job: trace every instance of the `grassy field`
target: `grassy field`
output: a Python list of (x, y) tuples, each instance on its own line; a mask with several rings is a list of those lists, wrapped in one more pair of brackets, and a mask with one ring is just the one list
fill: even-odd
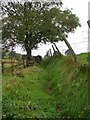
[(55, 57), (44, 60), (43, 61), (40, 65), (35, 65), (24, 69), (20, 69), (18, 70), (22, 73), (24, 77), (19, 77), (15, 75), (14, 76), (5, 73), (2, 77), (3, 83), (2, 88), (3, 86), (3, 118), (9, 118), (7, 119), (14, 118), (64, 118), (83, 118), (88, 119), (89, 113), (88, 114), (89, 109), (88, 102), (88, 77), (87, 79), (88, 73), (88, 55), (86, 54), (77, 55), (78, 61), (76, 62), (73, 61), (72, 57), (68, 56), (66, 57)]

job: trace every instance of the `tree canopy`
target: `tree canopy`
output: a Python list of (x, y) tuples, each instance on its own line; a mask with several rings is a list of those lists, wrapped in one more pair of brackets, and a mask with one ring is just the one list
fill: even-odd
[(30, 58), (31, 54), (31, 50), (34, 48), (37, 48), (38, 43), (45, 42), (43, 43), (49, 42), (53, 43), (54, 42), (63, 41), (67, 39), (68, 35), (70, 32), (74, 32), (77, 27), (80, 26), (79, 22), (79, 18), (68, 9), (64, 9), (61, 7), (57, 5), (57, 6), (55, 5), (49, 6), (43, 3), (43, 6), (37, 7), (33, 6), (32, 2), (23, 2), (25, 3), (17, 2), (8, 2), (7, 5), (3, 5), (2, 7), (3, 15), (3, 22), (2, 31), (3, 29), (2, 36), (2, 42), (4, 46), (4, 48), (7, 47), (13, 46), (13, 47), (17, 44), (21, 44), (24, 49), (26, 50), (28, 58)]

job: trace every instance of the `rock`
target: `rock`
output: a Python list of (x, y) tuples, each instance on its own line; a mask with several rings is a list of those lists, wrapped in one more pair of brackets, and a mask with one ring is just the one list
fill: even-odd
[(36, 62), (39, 63), (42, 61), (42, 57), (39, 55), (37, 56), (32, 56), (34, 57)]
[(17, 71), (16, 74), (18, 77), (24, 77), (24, 76), (21, 72)]
[(74, 53), (71, 49), (67, 49), (69, 50), (65, 51), (65, 55), (74, 55)]

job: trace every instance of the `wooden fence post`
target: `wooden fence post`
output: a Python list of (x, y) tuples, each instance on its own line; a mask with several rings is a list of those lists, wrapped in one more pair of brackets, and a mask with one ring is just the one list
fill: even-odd
[(2, 73), (4, 73), (4, 62), (2, 60)]
[(11, 72), (13, 77), (13, 70), (14, 72), (13, 65), (13, 60), (11, 56)]
[(77, 58), (75, 53), (68, 41), (65, 39), (64, 41), (68, 48), (72, 51), (73, 51), (73, 57), (76, 62)]
[(50, 48), (50, 55), (52, 58), (52, 53)]
[(54, 53), (56, 52), (56, 51), (53, 45), (52, 46)]
[(27, 67), (25, 65), (25, 60), (23, 58), (23, 68)]
[(61, 55), (62, 55), (55, 43), (53, 43), (57, 50), (61, 57)]
[(23, 68), (27, 67), (26, 66), (26, 63), (25, 58), (26, 60), (26, 55), (22, 55), (22, 56)]

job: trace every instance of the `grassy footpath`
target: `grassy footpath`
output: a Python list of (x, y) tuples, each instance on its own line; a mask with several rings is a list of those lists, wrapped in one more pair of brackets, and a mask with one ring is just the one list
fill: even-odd
[(12, 77), (12, 76), (7, 74), (3, 74), (3, 118), (24, 118), (58, 118), (62, 117), (83, 118), (88, 118), (88, 82), (87, 73), (88, 75), (87, 69), (88, 67), (87, 54), (82, 54), (78, 56), (78, 61), (80, 62), (74, 62), (71, 57), (64, 57), (60, 58), (60, 57), (46, 59), (41, 65), (38, 65), (26, 68), (21, 71), (23, 73), (24, 77), (15, 77), (17, 76)]
[(47, 73), (42, 67), (38, 66), (34, 66), (30, 68), (27, 68), (22, 71), (24, 75), (24, 78), (12, 77), (13, 76), (3, 75), (3, 118), (7, 118), (5, 117), (12, 118), (46, 118), (53, 118), (60, 117), (60, 113), (57, 113), (56, 109), (55, 108), (55, 101), (53, 97), (49, 95), (47, 91), (46, 84), (48, 78), (47, 77)]

